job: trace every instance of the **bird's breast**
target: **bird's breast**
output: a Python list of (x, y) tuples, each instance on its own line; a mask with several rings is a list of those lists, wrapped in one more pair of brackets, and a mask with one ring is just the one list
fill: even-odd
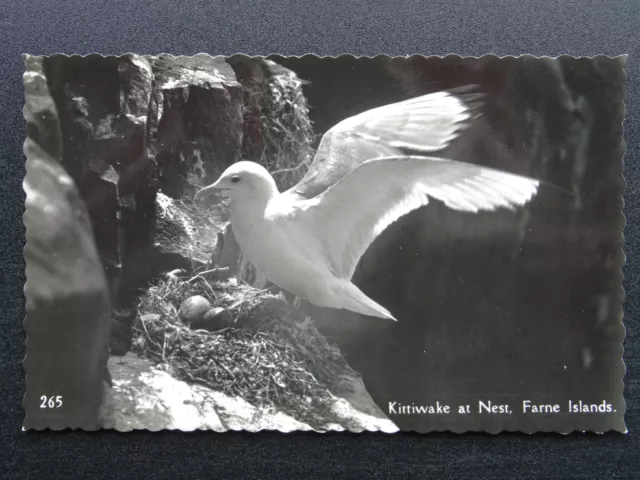
[(263, 218), (248, 222), (243, 219), (236, 219), (232, 218), (232, 228), (239, 245), (245, 256), (268, 280), (282, 288), (304, 298), (314, 296), (313, 290), (318, 289), (317, 282), (328, 276), (329, 272), (328, 265), (316, 238), (310, 238), (303, 229), (296, 222), (289, 219), (275, 219)]

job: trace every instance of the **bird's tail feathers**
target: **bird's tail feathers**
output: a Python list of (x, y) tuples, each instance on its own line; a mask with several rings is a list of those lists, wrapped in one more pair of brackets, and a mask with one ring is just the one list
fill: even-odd
[(366, 315), (398, 321), (387, 309), (386, 309), (368, 297), (356, 286), (350, 282), (346, 282), (345, 284), (342, 309), (343, 308)]

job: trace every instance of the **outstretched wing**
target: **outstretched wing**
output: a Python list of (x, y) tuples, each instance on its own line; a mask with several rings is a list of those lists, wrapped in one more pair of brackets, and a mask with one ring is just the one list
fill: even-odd
[(465, 126), (464, 122), (473, 116), (481, 94), (467, 93), (472, 87), (464, 87), (456, 89), (429, 94), (369, 110), (341, 121), (324, 134), (311, 166), (299, 183), (286, 192), (299, 198), (310, 198), (321, 193), (367, 160), (387, 156), (400, 155), (409, 150), (418, 153), (431, 153), (445, 148)]
[(303, 208), (298, 211), (298, 219), (321, 243), (335, 275), (350, 280), (360, 258), (378, 235), (400, 217), (429, 202), (429, 196), (438, 199), (452, 209), (469, 212), (490, 211), (502, 207), (511, 208), (525, 204), (538, 191), (538, 180), (475, 165), (435, 157), (419, 156), (392, 156), (367, 161), (317, 197), (306, 201)]

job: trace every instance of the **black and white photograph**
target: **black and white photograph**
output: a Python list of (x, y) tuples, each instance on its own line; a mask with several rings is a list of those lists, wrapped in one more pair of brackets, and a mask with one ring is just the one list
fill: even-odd
[(26, 283), (24, 429), (278, 431), (557, 433), (626, 431), (623, 351), (624, 181), (625, 56), (560, 57), (357, 56), (146, 55), (142, 52), (119, 55), (24, 55)]

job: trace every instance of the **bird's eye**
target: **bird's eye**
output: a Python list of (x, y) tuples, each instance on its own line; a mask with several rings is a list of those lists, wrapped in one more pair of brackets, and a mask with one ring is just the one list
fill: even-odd
[(231, 178), (231, 182), (234, 183), (238, 183), (240, 181), (240, 177), (236, 175)]

